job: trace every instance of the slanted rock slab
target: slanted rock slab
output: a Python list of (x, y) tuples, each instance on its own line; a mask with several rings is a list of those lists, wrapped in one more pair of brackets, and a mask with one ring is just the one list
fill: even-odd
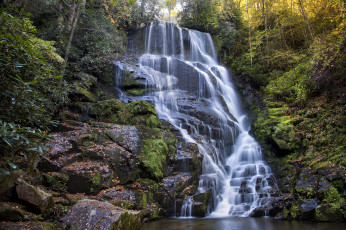
[(140, 229), (142, 221), (141, 213), (137, 211), (130, 211), (123, 209), (117, 207), (107, 202), (103, 202), (89, 199), (84, 200), (80, 201), (75, 205), (72, 208), (62, 220), (65, 226), (66, 227), (70, 227), (77, 230), (102, 229), (133, 230)]
[(43, 214), (48, 214), (49, 210), (53, 208), (54, 203), (53, 202), (53, 196), (36, 187), (29, 184), (23, 180), (18, 178), (17, 182), (16, 191), (19, 199), (27, 203), (28, 204), (37, 211), (38, 211)]

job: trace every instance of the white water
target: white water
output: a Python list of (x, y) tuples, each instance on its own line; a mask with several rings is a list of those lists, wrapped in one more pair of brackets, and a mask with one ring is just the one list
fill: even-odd
[[(260, 204), (261, 198), (270, 196), (268, 192), (273, 188), (267, 182), (273, 178), (271, 171), (262, 158), (261, 148), (254, 138), (249, 135), (250, 125), (247, 117), (241, 109), (240, 101), (237, 96), (235, 88), (231, 82), (231, 78), (227, 70), (218, 64), (216, 52), (210, 35), (196, 31), (182, 29), (173, 24), (165, 22), (154, 22), (146, 29), (145, 52), (139, 59), (140, 67), (151, 77), (152, 87), (156, 87), (157, 91), (155, 95), (155, 106), (160, 118), (169, 122), (179, 129), (185, 141), (197, 144), (200, 152), (203, 156), (203, 171), (200, 177), (198, 192), (202, 193), (212, 189), (212, 201), (209, 206), (211, 216), (248, 216), (254, 208)], [(193, 203), (193, 197), (187, 197), (181, 211), (181, 216), (188, 217), (192, 215)]]

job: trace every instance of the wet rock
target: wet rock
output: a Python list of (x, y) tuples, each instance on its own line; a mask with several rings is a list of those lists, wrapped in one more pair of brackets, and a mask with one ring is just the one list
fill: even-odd
[(325, 178), (321, 178), (319, 182), (318, 183), (317, 197), (321, 200), (324, 198), (325, 194), (332, 186)]
[(152, 78), (139, 67), (134, 63), (130, 63), (132, 62), (132, 60), (128, 60), (132, 57), (128, 56), (122, 59), (122, 61), (116, 61), (114, 64), (116, 71), (115, 73), (116, 77), (116, 86), (122, 89), (129, 90), (141, 89), (145, 89), (146, 87), (151, 81), (149, 80)]
[(311, 198), (314, 197), (315, 193), (316, 183), (317, 185), (317, 180), (316, 175), (313, 175), (309, 169), (303, 169), (300, 174), (296, 185), (295, 188), (296, 192), (302, 196), (307, 198)]
[(315, 211), (316, 208), (318, 204), (317, 200), (311, 199), (306, 199), (308, 200), (303, 200), (301, 204), (300, 205), (300, 218), (303, 220), (313, 219)]
[(40, 189), (29, 184), (20, 178), (16, 183), (17, 184), (16, 189), (17, 194), (19, 199), (25, 202), (30, 206), (36, 211), (38, 211), (43, 214), (48, 214), (49, 210), (53, 208), (53, 197), (51, 194), (47, 193)]
[(109, 129), (106, 133), (106, 134), (111, 140), (127, 150), (128, 151), (135, 154), (138, 154), (140, 146), (139, 145), (139, 137), (137, 128), (133, 126), (122, 126), (116, 125)]
[(114, 186), (113, 180), (123, 184), (128, 183), (135, 180), (137, 176), (136, 166), (140, 147), (139, 142), (140, 139), (137, 128), (133, 126), (125, 126), (108, 123), (95, 122), (90, 125), (82, 122), (76, 122), (73, 125), (63, 124), (67, 127), (72, 130), (56, 134), (54, 138), (48, 144), (47, 154), (39, 164), (40, 171), (49, 172), (63, 172), (69, 176), (69, 180), (67, 184), (69, 192), (76, 192), (95, 193), (99, 192), (101, 188)]
[(117, 229), (121, 230), (134, 229), (140, 229), (142, 220), (140, 212), (136, 211), (130, 211), (119, 208), (107, 202), (101, 202), (101, 201), (85, 199), (85, 200), (80, 201), (75, 205), (72, 208), (62, 220), (65, 226), (75, 229), (85, 229), (89, 230), (94, 229)]
[(263, 207), (264, 210), (266, 214), (272, 217), (278, 216), (279, 213), (283, 210), (286, 205), (287, 200), (283, 197), (273, 198), (275, 197), (272, 197), (262, 198), (260, 206)]
[(265, 216), (265, 209), (262, 207), (258, 207), (256, 208), (251, 212), (250, 216), (253, 217), (261, 217)]
[(193, 196), (193, 215), (197, 217), (205, 217), (207, 213), (208, 209), (208, 204), (210, 203), (212, 195), (212, 190), (210, 189), (202, 193), (199, 193)]
[(180, 211), (185, 197), (192, 195), (196, 192), (197, 188), (194, 183), (198, 183), (198, 180), (193, 180), (191, 175), (186, 173), (181, 173), (167, 177), (165, 177), (159, 185), (159, 189), (157, 195), (157, 200), (160, 205), (166, 209), (168, 216), (174, 216)]
[(184, 172), (191, 173), (194, 175), (198, 175), (198, 177), (201, 173), (203, 156), (199, 153), (198, 146), (194, 143), (183, 142), (179, 142), (178, 147), (178, 149), (175, 155), (174, 154), (174, 159), (171, 160), (174, 165), (174, 166), (173, 170), (177, 172)]
[(127, 189), (122, 186), (118, 186), (111, 188), (102, 191), (97, 195), (109, 201), (108, 202), (116, 206), (129, 210), (136, 208), (141, 209), (136, 201), (135, 192)]
[(107, 183), (107, 180), (111, 180), (111, 173), (109, 167), (105, 164), (100, 162), (94, 161), (84, 161), (82, 162), (75, 162), (63, 168), (62, 172), (68, 175), (69, 179), (67, 185), (69, 192), (74, 193), (79, 193), (96, 194), (101, 190), (103, 183)]
[(344, 193), (346, 190), (346, 170), (345, 168), (337, 167), (330, 167), (326, 168), (323, 168), (318, 170), (318, 174), (325, 178), (330, 183), (336, 188), (337, 188), (340, 193)]

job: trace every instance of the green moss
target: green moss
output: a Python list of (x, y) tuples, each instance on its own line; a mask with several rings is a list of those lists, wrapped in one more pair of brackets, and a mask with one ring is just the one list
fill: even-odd
[(145, 141), (145, 145), (142, 147), (141, 152), (140, 159), (150, 177), (157, 180), (162, 178), (163, 176), (163, 164), (166, 160), (166, 157), (169, 151), (167, 145), (164, 141), (162, 135), (157, 139), (148, 139)]
[(94, 104), (90, 107), (89, 113), (90, 115), (95, 117), (100, 121), (119, 123), (123, 123), (125, 119), (124, 114), (124, 108), (125, 104), (122, 102), (118, 100), (114, 99), (109, 99), (111, 100), (100, 101)]
[(159, 120), (157, 116), (153, 115), (150, 115), (145, 121), (146, 126), (152, 128), (160, 128), (162, 125), (161, 121)]
[[(123, 212), (125, 213), (122, 213), (119, 219), (114, 225), (109, 228), (112, 229), (122, 229), (133, 230), (137, 230), (141, 228), (142, 223), (141, 218), (139, 214), (131, 214), (127, 212)], [(111, 213), (110, 215), (112, 215)]]
[(298, 205), (292, 205), (291, 209), (290, 210), (290, 214), (293, 219), (297, 219), (299, 215), (300, 211), (300, 209)]
[(285, 219), (289, 219), (288, 218), (290, 214), (289, 209), (288, 211), (285, 207), (282, 213), (282, 217)]
[(294, 128), (293, 126), (286, 123), (287, 121), (282, 122), (284, 123), (279, 123), (274, 127), (274, 131), (272, 135), (272, 139), (273, 139), (280, 149), (287, 150), (293, 150), (298, 148), (299, 147), (297, 142), (295, 138), (295, 133)]
[(326, 222), (338, 221), (342, 221), (344, 217), (343, 211), (341, 208), (340, 204), (334, 203), (328, 203), (330, 204), (325, 204), (318, 206), (315, 212), (315, 218), (317, 221)]
[(330, 187), (330, 188), (323, 191), (324, 195), (323, 197), (324, 197), (322, 201), (324, 203), (333, 203), (340, 204), (341, 207), (342, 203), (343, 205), (345, 201), (338, 192), (338, 190), (334, 187)]
[(96, 174), (91, 178), (91, 181), (93, 186), (97, 186), (101, 185), (101, 176), (99, 172), (94, 173)]
[(91, 102), (96, 102), (96, 98), (94, 94), (88, 90), (82, 87), (76, 87), (76, 91), (82, 95)]
[(139, 96), (143, 95), (146, 91), (146, 89), (130, 89), (126, 91), (128, 93), (134, 96)]
[(132, 117), (138, 115), (151, 115), (151, 114), (156, 116), (157, 114), (157, 113), (154, 106), (148, 102), (146, 101), (136, 101), (125, 105), (125, 113), (129, 115), (129, 117)]
[(124, 209), (130, 210), (134, 210), (135, 206), (133, 202), (127, 201), (116, 201), (114, 202), (110, 202), (114, 205), (118, 207), (120, 207)]
[(148, 203), (147, 202), (147, 194), (145, 193), (142, 194), (142, 198), (140, 204), (140, 206), (143, 208), (141, 209), (145, 209), (146, 208)]
[(158, 204), (154, 203), (151, 208), (152, 208), (150, 212), (150, 220), (154, 220), (158, 219), (163, 217), (160, 214), (160, 208), (159, 208)]

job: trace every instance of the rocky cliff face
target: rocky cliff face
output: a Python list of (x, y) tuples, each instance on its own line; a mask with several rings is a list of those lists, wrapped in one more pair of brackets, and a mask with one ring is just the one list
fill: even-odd
[(292, 105), (287, 105), (261, 94), (239, 78), (235, 78), (239, 85), (246, 105), (252, 113), (254, 135), (261, 144), (263, 152), (275, 175), (280, 192), (276, 194), (261, 208), (254, 210), (251, 216), (262, 216), (265, 210), (269, 208), (276, 211), (268, 212), (270, 216), (277, 216), (281, 218), (290, 220), (294, 219), (303, 220), (312, 219), (318, 221), (345, 221), (345, 210), (346, 189), (345, 185), (346, 173), (342, 147), (343, 113), (340, 102), (328, 104), (324, 97), (310, 99), (310, 104), (303, 108)]

